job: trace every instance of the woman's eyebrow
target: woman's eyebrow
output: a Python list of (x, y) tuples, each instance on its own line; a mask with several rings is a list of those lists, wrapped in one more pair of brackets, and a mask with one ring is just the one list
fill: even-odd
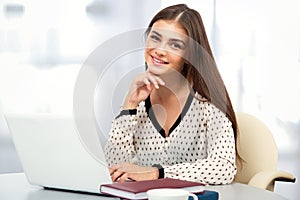
[(151, 32), (159, 36), (160, 37), (162, 37), (162, 35), (156, 31), (154, 30)]
[[(181, 43), (185, 44), (184, 40), (176, 38), (170, 38), (170, 41), (175, 42), (181, 42)], [(151, 32), (157, 35), (157, 36), (162, 37), (162, 36), (163, 35), (158, 32), (154, 30)]]
[(185, 45), (185, 42), (183, 40), (174, 38), (171, 38), (170, 41), (175, 42), (179, 42)]

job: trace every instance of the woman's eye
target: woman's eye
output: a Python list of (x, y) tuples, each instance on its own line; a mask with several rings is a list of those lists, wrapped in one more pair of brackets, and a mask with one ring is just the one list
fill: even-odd
[(172, 44), (171, 42), (171, 47), (175, 49), (182, 49), (183, 48), (182, 45), (179, 44), (175, 42), (173, 42)]
[(155, 41), (160, 41), (160, 38), (158, 36), (154, 35), (150, 35), (150, 38)]

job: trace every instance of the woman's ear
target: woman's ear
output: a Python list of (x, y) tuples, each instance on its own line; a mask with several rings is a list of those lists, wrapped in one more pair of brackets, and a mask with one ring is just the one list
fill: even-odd
[(145, 63), (145, 71), (147, 71), (148, 67), (146, 60)]

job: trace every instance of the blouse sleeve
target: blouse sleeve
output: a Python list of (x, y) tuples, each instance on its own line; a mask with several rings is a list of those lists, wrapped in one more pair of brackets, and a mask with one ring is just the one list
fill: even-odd
[(113, 120), (110, 132), (108, 141), (105, 147), (105, 154), (106, 160), (109, 166), (117, 164), (123, 162), (136, 163), (135, 158), (135, 153), (133, 139), (133, 131), (135, 127), (136, 123), (136, 110), (124, 110)]
[(201, 182), (205, 184), (227, 184), (232, 182), (234, 178), (236, 172), (235, 159), (235, 142), (233, 130), (231, 122), (228, 119), (223, 112), (212, 106), (207, 111), (206, 131), (207, 145), (207, 157), (204, 159), (199, 159), (193, 163), (182, 163), (170, 166), (164, 166), (165, 177), (176, 178), (181, 179)]

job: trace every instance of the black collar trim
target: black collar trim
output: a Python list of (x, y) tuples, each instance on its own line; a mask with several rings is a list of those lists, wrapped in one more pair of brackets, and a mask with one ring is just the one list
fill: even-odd
[[(154, 126), (161, 135), (162, 137), (166, 138), (165, 130), (164, 130), (158, 122), (152, 109), (151, 110), (152, 105), (150, 99), (150, 94), (145, 101), (145, 103), (146, 111), (150, 120)], [(188, 111), (191, 105), (193, 100), (193, 96), (192, 93), (190, 93), (186, 102), (184, 106), (182, 111), (175, 122), (172, 126), (169, 131), (169, 136), (174, 130), (180, 123), (181, 122)]]

